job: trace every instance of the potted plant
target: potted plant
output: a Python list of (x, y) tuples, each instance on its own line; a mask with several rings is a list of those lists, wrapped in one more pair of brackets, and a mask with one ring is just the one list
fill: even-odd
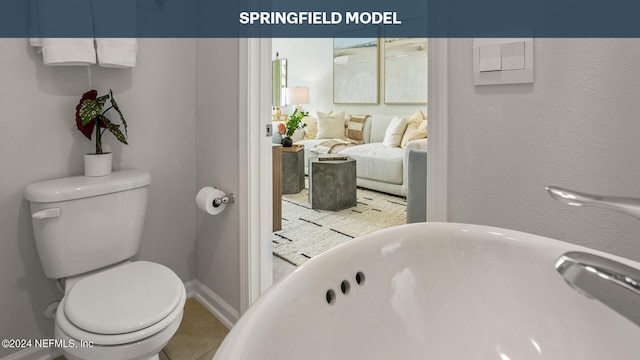
[(302, 129), (308, 125), (302, 122), (303, 118), (308, 116), (308, 112), (299, 109), (295, 109), (293, 113), (289, 118), (285, 125), (286, 129), (285, 136), (282, 141), (283, 147), (291, 147), (293, 142), (291, 138), (297, 129)]
[[(76, 107), (76, 113), (75, 117), (77, 129), (86, 137), (91, 140), (91, 136), (95, 131), (95, 153), (85, 154), (85, 176), (103, 176), (111, 173), (112, 159), (112, 154), (103, 152), (102, 141), (102, 137), (105, 131), (110, 131), (122, 144), (128, 144), (126, 139), (127, 135), (127, 124), (122, 113), (113, 96), (111, 89), (108, 94), (99, 97), (96, 90), (90, 90), (82, 95), (80, 102)], [(124, 129), (124, 134), (120, 129), (121, 124), (113, 124), (105, 114), (112, 108), (118, 113)], [(105, 109), (108, 100), (110, 105)]]

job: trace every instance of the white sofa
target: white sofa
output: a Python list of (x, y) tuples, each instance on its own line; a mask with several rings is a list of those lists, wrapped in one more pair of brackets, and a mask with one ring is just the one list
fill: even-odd
[[(382, 144), (387, 128), (396, 115), (374, 115), (368, 117), (363, 127), (363, 144), (348, 146), (337, 146), (331, 152), (349, 156), (356, 160), (357, 185), (361, 187), (405, 197), (407, 193), (408, 163), (408, 151), (412, 149), (427, 149), (427, 138), (410, 141), (405, 148), (397, 147), (388, 147)], [(294, 143), (304, 145), (305, 173), (308, 173), (307, 166), (309, 157), (319, 156), (312, 152), (315, 145), (331, 139), (302, 139)]]

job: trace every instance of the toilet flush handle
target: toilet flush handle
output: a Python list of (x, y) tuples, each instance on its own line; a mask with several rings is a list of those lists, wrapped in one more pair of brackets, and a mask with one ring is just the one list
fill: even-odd
[(60, 208), (50, 208), (48, 209), (44, 209), (32, 214), (32, 218), (37, 219), (41, 219), (59, 217), (61, 213), (61, 212)]

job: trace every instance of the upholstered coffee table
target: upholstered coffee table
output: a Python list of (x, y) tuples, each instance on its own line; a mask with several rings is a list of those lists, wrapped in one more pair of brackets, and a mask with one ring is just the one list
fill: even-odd
[(345, 160), (331, 159), (327, 156), (315, 157), (309, 158), (308, 170), (309, 176), (309, 201), (313, 209), (337, 211), (352, 207), (356, 205), (356, 161), (348, 156)]

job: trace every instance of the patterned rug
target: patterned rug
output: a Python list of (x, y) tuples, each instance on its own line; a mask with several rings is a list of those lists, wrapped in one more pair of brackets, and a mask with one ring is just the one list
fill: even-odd
[(406, 200), (400, 197), (359, 188), (357, 190), (357, 206), (339, 211), (316, 210), (311, 208), (308, 199), (308, 188), (304, 188), (300, 193), (283, 195), (282, 200), (282, 229), (272, 234), (273, 254), (297, 266), (309, 259), (327, 250), (351, 239), (381, 229), (406, 223)]

